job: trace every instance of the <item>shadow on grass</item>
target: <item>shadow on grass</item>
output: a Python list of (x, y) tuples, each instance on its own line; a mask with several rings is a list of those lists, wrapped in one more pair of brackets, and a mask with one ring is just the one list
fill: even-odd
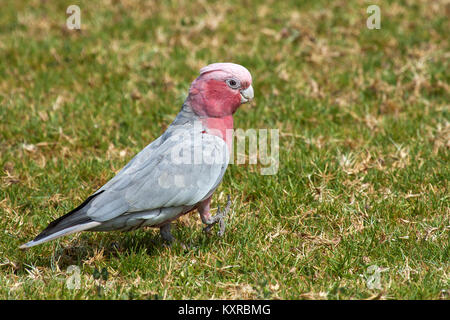
[[(48, 255), (43, 254), (39, 254), (24, 258), (23, 263), (39, 267), (53, 267), (56, 265), (62, 270), (71, 265), (81, 265), (91, 260), (94, 264), (98, 256), (102, 256), (102, 262), (125, 258), (134, 255), (144, 255), (151, 257), (165, 254), (170, 247), (161, 237), (156, 228), (148, 228), (139, 230), (127, 232), (114, 231), (112, 232), (87, 232), (80, 234), (72, 241), (67, 246), (57, 242), (52, 253)], [(199, 250), (209, 248), (215, 241), (215, 235), (207, 235), (202, 232), (196, 232), (188, 228), (179, 226), (173, 229), (176, 241), (170, 246), (171, 254), (182, 255)]]
[[(24, 259), (24, 263), (39, 267), (52, 267), (57, 264), (60, 269), (65, 269), (71, 265), (80, 265), (90, 260), (95, 261), (99, 255), (103, 256), (102, 260), (109, 261), (113, 259), (133, 254), (140, 254), (144, 253), (150, 257), (162, 252), (166, 246), (158, 234), (149, 229), (144, 231), (120, 232), (86, 232), (75, 236), (73, 240), (68, 245), (64, 245), (58, 242), (54, 244), (53, 253), (47, 255), (43, 254), (33, 255)], [(34, 250), (32, 248), (27, 250)]]

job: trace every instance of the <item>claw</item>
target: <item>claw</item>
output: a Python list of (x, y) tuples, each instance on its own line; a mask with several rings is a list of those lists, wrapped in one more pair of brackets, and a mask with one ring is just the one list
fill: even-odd
[(227, 204), (224, 210), (221, 210), (220, 206), (218, 206), (218, 211), (216, 215), (212, 217), (207, 221), (205, 221), (206, 226), (203, 230), (204, 232), (209, 233), (214, 225), (219, 222), (219, 227), (218, 236), (222, 237), (224, 235), (226, 227), (225, 219), (231, 207), (231, 200), (229, 194), (227, 197)]

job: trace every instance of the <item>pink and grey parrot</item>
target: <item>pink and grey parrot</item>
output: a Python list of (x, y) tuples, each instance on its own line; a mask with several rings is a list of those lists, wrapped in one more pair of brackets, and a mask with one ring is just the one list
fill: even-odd
[(219, 234), (224, 232), (224, 218), (230, 207), (229, 197), (226, 210), (220, 210), (213, 217), (210, 213), (210, 204), (212, 195), (220, 183), (228, 165), (232, 143), (232, 136), (226, 132), (233, 127), (233, 115), (240, 105), (253, 99), (252, 76), (245, 67), (231, 63), (214, 63), (201, 69), (198, 78), (193, 81), (189, 90), (189, 94), (176, 118), (163, 134), (140, 152), (115, 176), (89, 197), (77, 208), (50, 223), (36, 238), (19, 248), (28, 248), (73, 233), (83, 231), (105, 231), (118, 230), (127, 231), (146, 226), (159, 227), (162, 238), (171, 243), (174, 239), (170, 232), (170, 223), (182, 215), (197, 209), (208, 231), (217, 222), (220, 226)]

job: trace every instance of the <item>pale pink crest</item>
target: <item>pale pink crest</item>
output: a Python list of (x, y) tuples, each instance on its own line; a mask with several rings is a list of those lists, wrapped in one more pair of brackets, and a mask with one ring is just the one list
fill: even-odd
[(252, 81), (252, 78), (250, 72), (244, 67), (240, 65), (232, 63), (214, 63), (200, 69), (200, 75), (214, 71), (220, 71), (228, 73), (236, 77), (242, 82), (246, 84), (247, 86), (251, 85)]

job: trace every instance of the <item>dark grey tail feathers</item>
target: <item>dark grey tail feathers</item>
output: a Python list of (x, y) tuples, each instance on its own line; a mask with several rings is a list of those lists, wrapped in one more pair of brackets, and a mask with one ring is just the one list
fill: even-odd
[(68, 213), (51, 222), (33, 241), (38, 241), (52, 234), (67, 228), (77, 225), (87, 223), (92, 221), (86, 214), (82, 209), (86, 207), (92, 199), (105, 191), (106, 190), (102, 190), (90, 196), (81, 204), (77, 207)]

